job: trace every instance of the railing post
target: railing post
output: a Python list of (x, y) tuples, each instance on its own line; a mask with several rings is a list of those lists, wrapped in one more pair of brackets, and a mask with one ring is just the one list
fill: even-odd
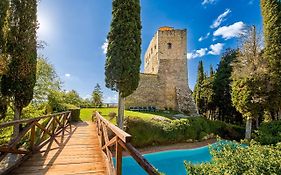
[(116, 143), (116, 175), (122, 175), (122, 150), (123, 150), (122, 146), (118, 143), (119, 138), (117, 136)]
[(34, 152), (35, 144), (35, 125), (34, 123), (31, 129), (30, 138), (30, 147), (32, 152)]

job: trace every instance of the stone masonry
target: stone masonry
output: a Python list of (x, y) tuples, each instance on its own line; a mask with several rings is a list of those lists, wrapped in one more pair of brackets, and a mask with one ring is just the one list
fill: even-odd
[(188, 86), (187, 71), (187, 60), (186, 53), (187, 43), (186, 45), (187, 35), (186, 29), (182, 30), (176, 29), (169, 27), (160, 27), (152, 39), (148, 48), (145, 54), (145, 62), (144, 73), (140, 73), (140, 80), (139, 85), (135, 92), (126, 98), (126, 108), (133, 107), (143, 107), (154, 106), (162, 110), (166, 109), (175, 110), (191, 115), (196, 115), (197, 113), (196, 107), (193, 99), (191, 95), (191, 91)]

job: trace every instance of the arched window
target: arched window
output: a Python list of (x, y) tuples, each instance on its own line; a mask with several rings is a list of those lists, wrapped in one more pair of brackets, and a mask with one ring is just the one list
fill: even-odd
[(172, 43), (168, 43), (167, 46), (168, 44), (168, 49), (171, 49), (172, 47)]

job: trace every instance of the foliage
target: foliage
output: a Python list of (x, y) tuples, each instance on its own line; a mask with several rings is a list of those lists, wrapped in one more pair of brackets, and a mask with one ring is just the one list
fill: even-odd
[(92, 100), (93, 99), (87, 98), (83, 99), (80, 100), (82, 100), (81, 103), (80, 107), (83, 108), (88, 108), (93, 107)]
[(22, 114), (21, 118), (23, 119), (34, 118), (45, 115), (46, 113), (46, 106), (45, 104), (39, 105), (41, 106), (36, 105), (36, 106), (32, 104), (29, 104), (27, 107), (23, 108)]
[(177, 143), (182, 142), (206, 139), (212, 134), (218, 134), (224, 138), (233, 139), (241, 139), (244, 132), (240, 127), (235, 126), (223, 123), (223, 122), (212, 121), (202, 117), (191, 117), (186, 119), (174, 120), (154, 120), (156, 119), (148, 120), (144, 120), (140, 118), (134, 117), (128, 117), (126, 120), (126, 131), (133, 136), (132, 140), (132, 144), (137, 147), (142, 147), (154, 145), (169, 144)]
[(9, 31), (10, 23), (9, 25), (10, 13), (9, 4), (9, 0), (1, 0), (0, 5), (0, 83), (2, 75), (6, 73), (7, 71), (9, 59), (8, 52), (8, 45)]
[(105, 70), (106, 80), (106, 87), (116, 91), (121, 92), (123, 98), (129, 95), (138, 87), (140, 66), (141, 62), (140, 58), (141, 54), (141, 31), (140, 8), (140, 4), (139, 0), (114, 0), (113, 3), (111, 28), (107, 38), (108, 40), (108, 48), (106, 56), (107, 56)]
[(215, 107), (217, 110), (217, 116), (212, 116), (216, 119), (227, 122), (237, 124), (241, 124), (242, 122), (242, 117), (240, 113), (232, 106), (231, 95), (231, 87), (232, 79), (231, 81), (232, 64), (235, 60), (238, 55), (238, 50), (227, 50), (223, 55), (218, 65), (217, 71), (214, 76), (213, 86), (214, 94), (214, 99)]
[(48, 96), (48, 104), (51, 108), (53, 110), (49, 112), (58, 112), (65, 111), (73, 107), (77, 108), (78, 107), (81, 105), (82, 101), (82, 100), (77, 92), (73, 90), (68, 92), (62, 91), (51, 90)]
[(213, 157), (211, 163), (203, 163), (195, 165), (189, 162), (185, 162), (185, 166), (189, 175), (208, 175), (215, 174), (219, 175), (234, 174), (250, 174), (254, 175), (267, 174), (272, 174), (278, 175), (281, 171), (281, 142), (275, 146), (262, 146), (256, 143), (252, 142), (249, 146), (243, 146), (238, 143), (230, 144), (221, 143), (215, 147), (211, 148), (211, 153)]
[(204, 99), (201, 97), (203, 82), (205, 78), (203, 63), (202, 59), (201, 61), (199, 61), (197, 77), (197, 79), (194, 90), (193, 95), (199, 114), (203, 114), (204, 108)]
[(259, 142), (263, 145), (276, 144), (279, 142), (281, 142), (281, 120), (277, 121), (267, 122), (262, 123), (260, 127), (259, 127), (257, 131), (257, 135), (255, 139), (255, 140)]
[(257, 119), (260, 113), (266, 109), (267, 93), (267, 83), (267, 64), (266, 60), (262, 58), (261, 51), (261, 43), (260, 39), (257, 35), (255, 27), (251, 27), (248, 31), (246, 35), (242, 39), (242, 43), (241, 47), (239, 51), (239, 55), (233, 64), (232, 81), (232, 95), (231, 93), (232, 102), (235, 107), (242, 115), (247, 121), (246, 126), (246, 134), (245, 136), (248, 140), (251, 136), (251, 132), (252, 118)]
[(50, 64), (46, 58), (43, 58), (39, 57), (37, 61), (37, 65), (36, 82), (34, 89), (34, 96), (33, 101), (36, 103), (43, 103), (47, 101), (48, 97), (49, 94), (51, 90), (56, 90), (58, 91), (61, 87), (61, 82), (58, 77), (54, 67), (52, 64)]
[(105, 80), (106, 86), (112, 90), (119, 92), (118, 111), (118, 118), (117, 122), (119, 127), (122, 129), (123, 127), (124, 111), (125, 107), (124, 98), (133, 93), (134, 90), (138, 87), (139, 79), (140, 79), (139, 74), (141, 62), (141, 33), (140, 0), (116, 0), (112, 2), (112, 20), (111, 24), (110, 31), (107, 37), (108, 41), (108, 47), (106, 57), (107, 57), (105, 67)]
[(101, 88), (99, 84), (97, 84), (94, 89), (93, 94), (92, 92), (92, 96), (94, 107), (101, 107), (103, 103), (102, 102), (102, 98), (103, 94), (101, 90)]
[[(37, 0), (28, 0), (24, 1), (12, 0), (10, 2), (10, 22), (13, 22), (9, 29), (8, 45), (7, 52), (11, 59), (9, 64), (7, 73), (2, 77), (1, 84), (1, 91), (3, 95), (11, 97), (15, 111), (14, 120), (20, 119), (21, 112), (24, 107), (28, 106), (33, 97), (33, 89), (35, 85), (36, 79), (36, 70), (37, 50), (36, 31), (38, 26), (37, 21)], [(17, 136), (19, 132), (19, 126), (15, 124), (14, 131), (14, 136)]]
[(265, 52), (264, 56), (269, 62), (271, 90), (270, 95), (270, 110), (276, 118), (276, 114), (280, 108), (281, 100), (281, 50), (281, 0), (261, 0), (261, 10), (263, 18), (263, 27), (265, 47)]
[[(10, 9), (9, 8), (9, 0), (2, 0), (0, 3), (0, 88), (1, 90), (2, 76), (7, 73), (9, 60), (8, 48), (9, 28), (10, 27), (9, 20)], [(2, 119), (6, 117), (7, 107), (8, 100), (6, 96), (3, 95), (1, 91), (0, 92), (0, 119)]]
[(77, 122), (82, 121), (80, 117), (80, 108), (78, 108), (74, 106), (72, 107), (68, 107), (68, 110), (71, 111), (71, 121), (73, 122)]
[(70, 90), (72, 91), (69, 91), (63, 94), (63, 103), (70, 104), (77, 106), (80, 106), (82, 102), (82, 98), (79, 95), (75, 90)]

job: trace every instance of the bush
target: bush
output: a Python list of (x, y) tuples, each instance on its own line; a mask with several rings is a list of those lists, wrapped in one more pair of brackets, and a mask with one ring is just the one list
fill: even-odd
[(190, 162), (185, 162), (185, 166), (189, 175), (201, 175), (216, 174), (220, 175), (227, 174), (249, 174), (253, 175), (268, 174), (280, 174), (281, 170), (281, 142), (275, 146), (262, 146), (256, 143), (252, 142), (249, 147), (243, 146), (239, 144), (219, 144), (218, 146), (211, 148), (211, 153), (213, 157), (212, 161), (208, 163), (204, 163), (195, 165)]
[(263, 145), (268, 144), (275, 144), (279, 142), (281, 142), (281, 121), (271, 121), (273, 122), (266, 123), (262, 123), (257, 132), (257, 134), (255, 140), (259, 142)]
[(64, 104), (63, 106), (65, 107), (65, 111), (71, 111), (71, 121), (73, 122), (77, 122), (82, 121), (80, 117), (80, 108), (79, 108), (74, 105), (68, 104)]
[(132, 144), (137, 147), (142, 147), (154, 145), (169, 144), (183, 142), (185, 142), (190, 139), (195, 140), (201, 140), (209, 134), (213, 133), (218, 135), (223, 138), (232, 138), (230, 139), (239, 138), (243, 138), (244, 134), (243, 131), (241, 135), (237, 130), (242, 129), (233, 125), (228, 125), (222, 122), (211, 121), (206, 119), (202, 117), (193, 117), (185, 119), (173, 120), (149, 120), (151, 121), (141, 119), (136, 117), (128, 117), (125, 124), (127, 132), (133, 136), (132, 140)]

